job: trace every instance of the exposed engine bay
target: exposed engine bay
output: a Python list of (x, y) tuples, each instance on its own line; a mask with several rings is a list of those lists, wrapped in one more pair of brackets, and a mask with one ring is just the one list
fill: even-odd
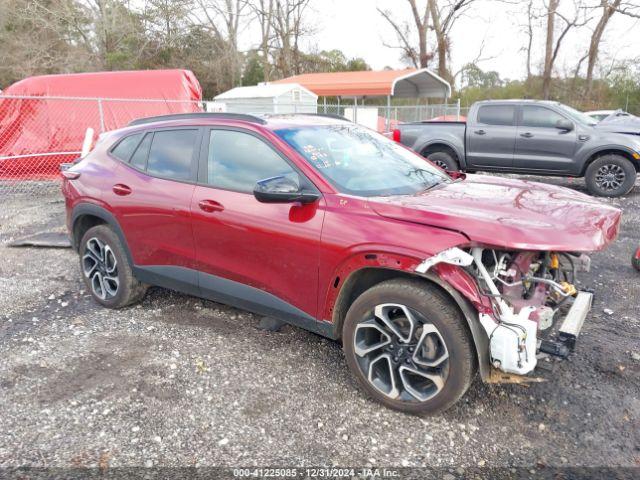
[[(424, 261), (415, 269), (422, 274), (438, 263), (447, 263), (459, 266), (475, 279), (480, 295), (489, 300), (490, 311), (479, 312), (479, 320), (489, 339), (489, 352), (491, 364), (496, 368), (505, 372), (522, 375), (530, 372), (536, 367), (538, 351), (565, 356), (573, 345), (591, 305), (591, 293), (578, 291), (575, 285), (578, 271), (588, 271), (590, 264), (589, 257), (566, 252), (516, 251), (503, 251), (476, 247), (465, 250), (456, 247), (444, 251)], [(559, 331), (561, 343), (538, 340), (539, 333), (549, 330), (562, 317), (566, 317)]]

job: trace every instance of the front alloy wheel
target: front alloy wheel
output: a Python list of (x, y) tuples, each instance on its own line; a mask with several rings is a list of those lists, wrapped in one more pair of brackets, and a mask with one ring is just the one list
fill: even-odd
[(608, 197), (615, 197), (626, 195), (633, 187), (635, 183), (637, 172), (635, 167), (630, 160), (620, 155), (614, 154), (608, 154), (600, 157), (592, 162), (587, 168), (585, 175), (585, 181), (590, 194)]
[(622, 167), (616, 164), (604, 164), (596, 171), (595, 181), (596, 185), (604, 192), (613, 192), (619, 190), (625, 182), (626, 174)]
[(115, 297), (118, 293), (119, 283), (116, 257), (110, 246), (96, 237), (92, 237), (87, 242), (85, 252), (82, 258), (82, 266), (84, 275), (88, 280), (94, 295), (103, 300), (107, 300)]
[(477, 368), (477, 356), (469, 327), (459, 307), (444, 290), (428, 281), (417, 278), (398, 278), (379, 283), (362, 293), (351, 305), (345, 317), (342, 329), (342, 338), (347, 364), (362, 389), (374, 399), (390, 408), (413, 414), (433, 414), (444, 411), (458, 401), (468, 388)]
[(435, 396), (442, 390), (448, 375), (449, 354), (442, 336), (437, 328), (405, 305), (388, 303), (375, 306), (372, 318), (366, 318), (356, 326), (354, 338), (354, 349), (359, 367), (372, 386), (382, 394), (392, 399), (413, 402), (423, 402)]

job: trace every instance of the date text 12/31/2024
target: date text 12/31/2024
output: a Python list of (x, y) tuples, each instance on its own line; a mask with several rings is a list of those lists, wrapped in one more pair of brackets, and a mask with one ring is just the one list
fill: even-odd
[(364, 468), (241, 468), (233, 470), (233, 476), (237, 478), (337, 478), (391, 478), (398, 477), (399, 474), (398, 470), (386, 468), (371, 468), (368, 467)]

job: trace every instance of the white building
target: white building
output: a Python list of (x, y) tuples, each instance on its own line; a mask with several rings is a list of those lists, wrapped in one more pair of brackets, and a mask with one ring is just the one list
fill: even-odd
[(256, 86), (236, 87), (215, 97), (214, 102), (219, 109), (222, 104), (225, 112), (254, 114), (267, 113), (277, 113), (281, 114), (294, 113), (316, 113), (318, 96), (299, 84), (289, 83), (287, 84), (260, 84)]

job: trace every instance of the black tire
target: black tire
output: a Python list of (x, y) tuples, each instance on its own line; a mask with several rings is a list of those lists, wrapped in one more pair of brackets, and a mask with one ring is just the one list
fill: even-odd
[(423, 156), (436, 165), (441, 168), (447, 171), (457, 171), (460, 169), (458, 163), (454, 157), (450, 153), (443, 151), (437, 151), (433, 152), (427, 152)]
[[(106, 307), (115, 309), (124, 307), (139, 301), (144, 297), (147, 287), (135, 278), (124, 249), (117, 235), (106, 225), (99, 225), (91, 228), (84, 234), (80, 242), (79, 249), (81, 275), (89, 291), (97, 302)], [(100, 245), (102, 245), (102, 255), (100, 255)]]
[[(412, 414), (435, 414), (445, 411), (457, 402), (467, 390), (477, 370), (477, 359), (472, 337), (462, 313), (450, 298), (436, 286), (419, 279), (395, 279), (380, 283), (365, 292), (354, 301), (347, 313), (343, 327), (343, 346), (348, 366), (362, 389), (371, 397), (389, 408)], [(423, 320), (425, 325), (436, 328), (448, 354), (446, 367), (443, 363), (438, 364), (439, 371), (430, 367), (421, 370), (440, 374), (444, 381), (440, 389), (434, 384), (436, 392), (419, 399), (406, 389), (406, 383), (401, 379), (399, 369), (390, 376), (398, 379), (398, 390), (402, 391), (393, 398), (383, 393), (369, 381), (373, 364), (393, 371), (393, 357), (379, 362), (379, 352), (391, 351), (400, 358), (404, 351), (405, 358), (398, 363), (396, 368), (400, 369), (406, 365), (421, 369), (412, 361), (421, 350), (418, 346), (414, 347), (413, 354), (406, 352), (409, 342), (377, 348), (371, 355), (376, 357), (368, 362), (368, 376), (365, 372), (365, 359), (362, 354), (355, 354), (358, 347), (362, 353), (362, 340), (367, 333), (372, 321), (381, 324), (374, 316), (374, 310), (385, 304), (399, 304), (407, 307), (416, 319)], [(440, 353), (436, 353), (440, 347), (432, 347), (436, 357), (441, 357)], [(408, 361), (406, 355), (413, 355)]]
[(620, 155), (614, 154), (607, 154), (598, 158), (589, 165), (585, 174), (585, 179), (588, 190), (593, 195), (608, 197), (617, 197), (625, 195), (632, 189), (635, 183), (637, 171), (631, 162), (626, 158)]

